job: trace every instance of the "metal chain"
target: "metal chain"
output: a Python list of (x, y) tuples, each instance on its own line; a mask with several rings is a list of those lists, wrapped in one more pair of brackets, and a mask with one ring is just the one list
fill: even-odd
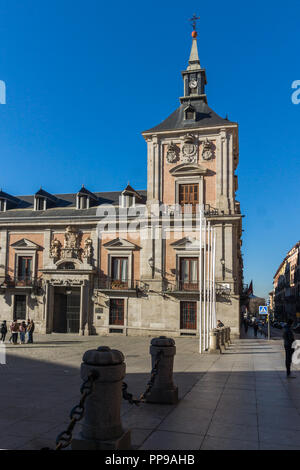
[(71, 420), (67, 429), (62, 432), (57, 436), (56, 441), (56, 446), (55, 450), (59, 450), (63, 449), (67, 447), (71, 444), (73, 437), (73, 431), (76, 424), (83, 418), (85, 409), (85, 401), (88, 396), (93, 392), (95, 381), (99, 376), (99, 374), (95, 369), (89, 373), (88, 377), (82, 384), (80, 389), (81, 397), (79, 404), (73, 407), (70, 413), (70, 418)]
[(154, 365), (151, 371), (150, 379), (147, 384), (147, 388), (146, 388), (145, 392), (140, 395), (139, 399), (133, 399), (133, 395), (127, 391), (128, 386), (126, 382), (123, 382), (122, 389), (123, 394), (123, 398), (129, 402), (130, 404), (134, 404), (138, 407), (141, 402), (145, 402), (147, 396), (150, 392), (154, 384), (155, 379), (158, 373), (158, 367), (161, 359), (163, 355), (163, 351), (162, 349), (158, 351)]

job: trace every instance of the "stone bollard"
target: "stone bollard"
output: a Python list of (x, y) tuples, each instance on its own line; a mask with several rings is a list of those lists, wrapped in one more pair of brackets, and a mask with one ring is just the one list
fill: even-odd
[(218, 354), (220, 353), (219, 342), (219, 330), (217, 329), (212, 329), (210, 332), (210, 340), (209, 353), (212, 354)]
[(94, 388), (92, 393), (86, 398), (85, 411), (84, 417), (82, 422), (80, 436), (72, 440), (72, 450), (127, 450), (131, 448), (131, 435), (130, 430), (124, 430), (122, 426), (120, 415), (120, 410), (122, 398), (122, 384), (126, 368), (122, 352), (103, 346), (95, 350), (89, 350), (84, 353), (81, 368), (81, 379), (86, 380), (90, 371), (95, 371), (99, 374), (94, 383)]
[(163, 351), (158, 365), (158, 371), (151, 389), (149, 393), (146, 397), (146, 401), (150, 403), (175, 404), (178, 402), (178, 387), (173, 384), (173, 369), (174, 357), (176, 353), (175, 341), (171, 338), (163, 336), (151, 339), (150, 353), (152, 357), (152, 369), (156, 361), (158, 352)]
[(219, 329), (220, 339), (220, 349), (221, 353), (224, 353), (226, 348), (225, 345), (225, 334), (224, 327), (223, 327)]

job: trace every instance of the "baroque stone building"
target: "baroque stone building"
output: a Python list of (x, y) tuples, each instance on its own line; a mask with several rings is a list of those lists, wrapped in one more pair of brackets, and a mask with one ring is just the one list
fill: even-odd
[(286, 321), (290, 318), (296, 320), (300, 320), (300, 242), (298, 241), (289, 251), (279, 266), (273, 278), (273, 292), (271, 293), (272, 301), (272, 309), (277, 320)]
[[(242, 217), (239, 204), (236, 200), (237, 180), (235, 173), (238, 163), (238, 124), (218, 115), (208, 106), (205, 88), (206, 74), (199, 61), (196, 34), (194, 30), (191, 52), (187, 69), (183, 71), (183, 95), (178, 108), (160, 124), (142, 133), (147, 145), (147, 191), (136, 191), (129, 185), (121, 192), (92, 193), (83, 186), (77, 193), (52, 195), (41, 188), (35, 195), (15, 197), (0, 191), (0, 316), (5, 320), (33, 318), (40, 333), (73, 332), (104, 335), (111, 334), (146, 335), (168, 334), (173, 336), (198, 334), (199, 288), (199, 236), (197, 229), (198, 207), (203, 208), (206, 218), (216, 230), (216, 264), (215, 268), (217, 317), (232, 328), (233, 334), (238, 335), (240, 318), (239, 300), (242, 287), (241, 224)], [(176, 222), (183, 214), (189, 219), (189, 229), (182, 232)]]

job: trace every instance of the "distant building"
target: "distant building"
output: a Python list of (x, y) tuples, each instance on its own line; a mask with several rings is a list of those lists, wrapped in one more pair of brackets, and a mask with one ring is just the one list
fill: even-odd
[(272, 303), (275, 316), (278, 320), (285, 321), (289, 318), (295, 319), (299, 317), (300, 307), (300, 259), (299, 255), (300, 251), (300, 241), (298, 241), (288, 253), (278, 268), (273, 279), (273, 296)]

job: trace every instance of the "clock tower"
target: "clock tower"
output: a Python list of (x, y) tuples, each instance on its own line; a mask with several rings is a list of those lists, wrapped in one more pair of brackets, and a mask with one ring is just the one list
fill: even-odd
[(186, 70), (182, 72), (183, 79), (184, 83), (184, 96), (180, 98), (180, 103), (191, 103), (197, 100), (197, 101), (202, 100), (207, 103), (206, 93), (205, 95), (206, 76), (205, 69), (201, 68), (200, 62), (198, 54), (197, 39), (197, 32), (194, 30), (192, 33), (193, 41), (189, 60), (189, 64)]

